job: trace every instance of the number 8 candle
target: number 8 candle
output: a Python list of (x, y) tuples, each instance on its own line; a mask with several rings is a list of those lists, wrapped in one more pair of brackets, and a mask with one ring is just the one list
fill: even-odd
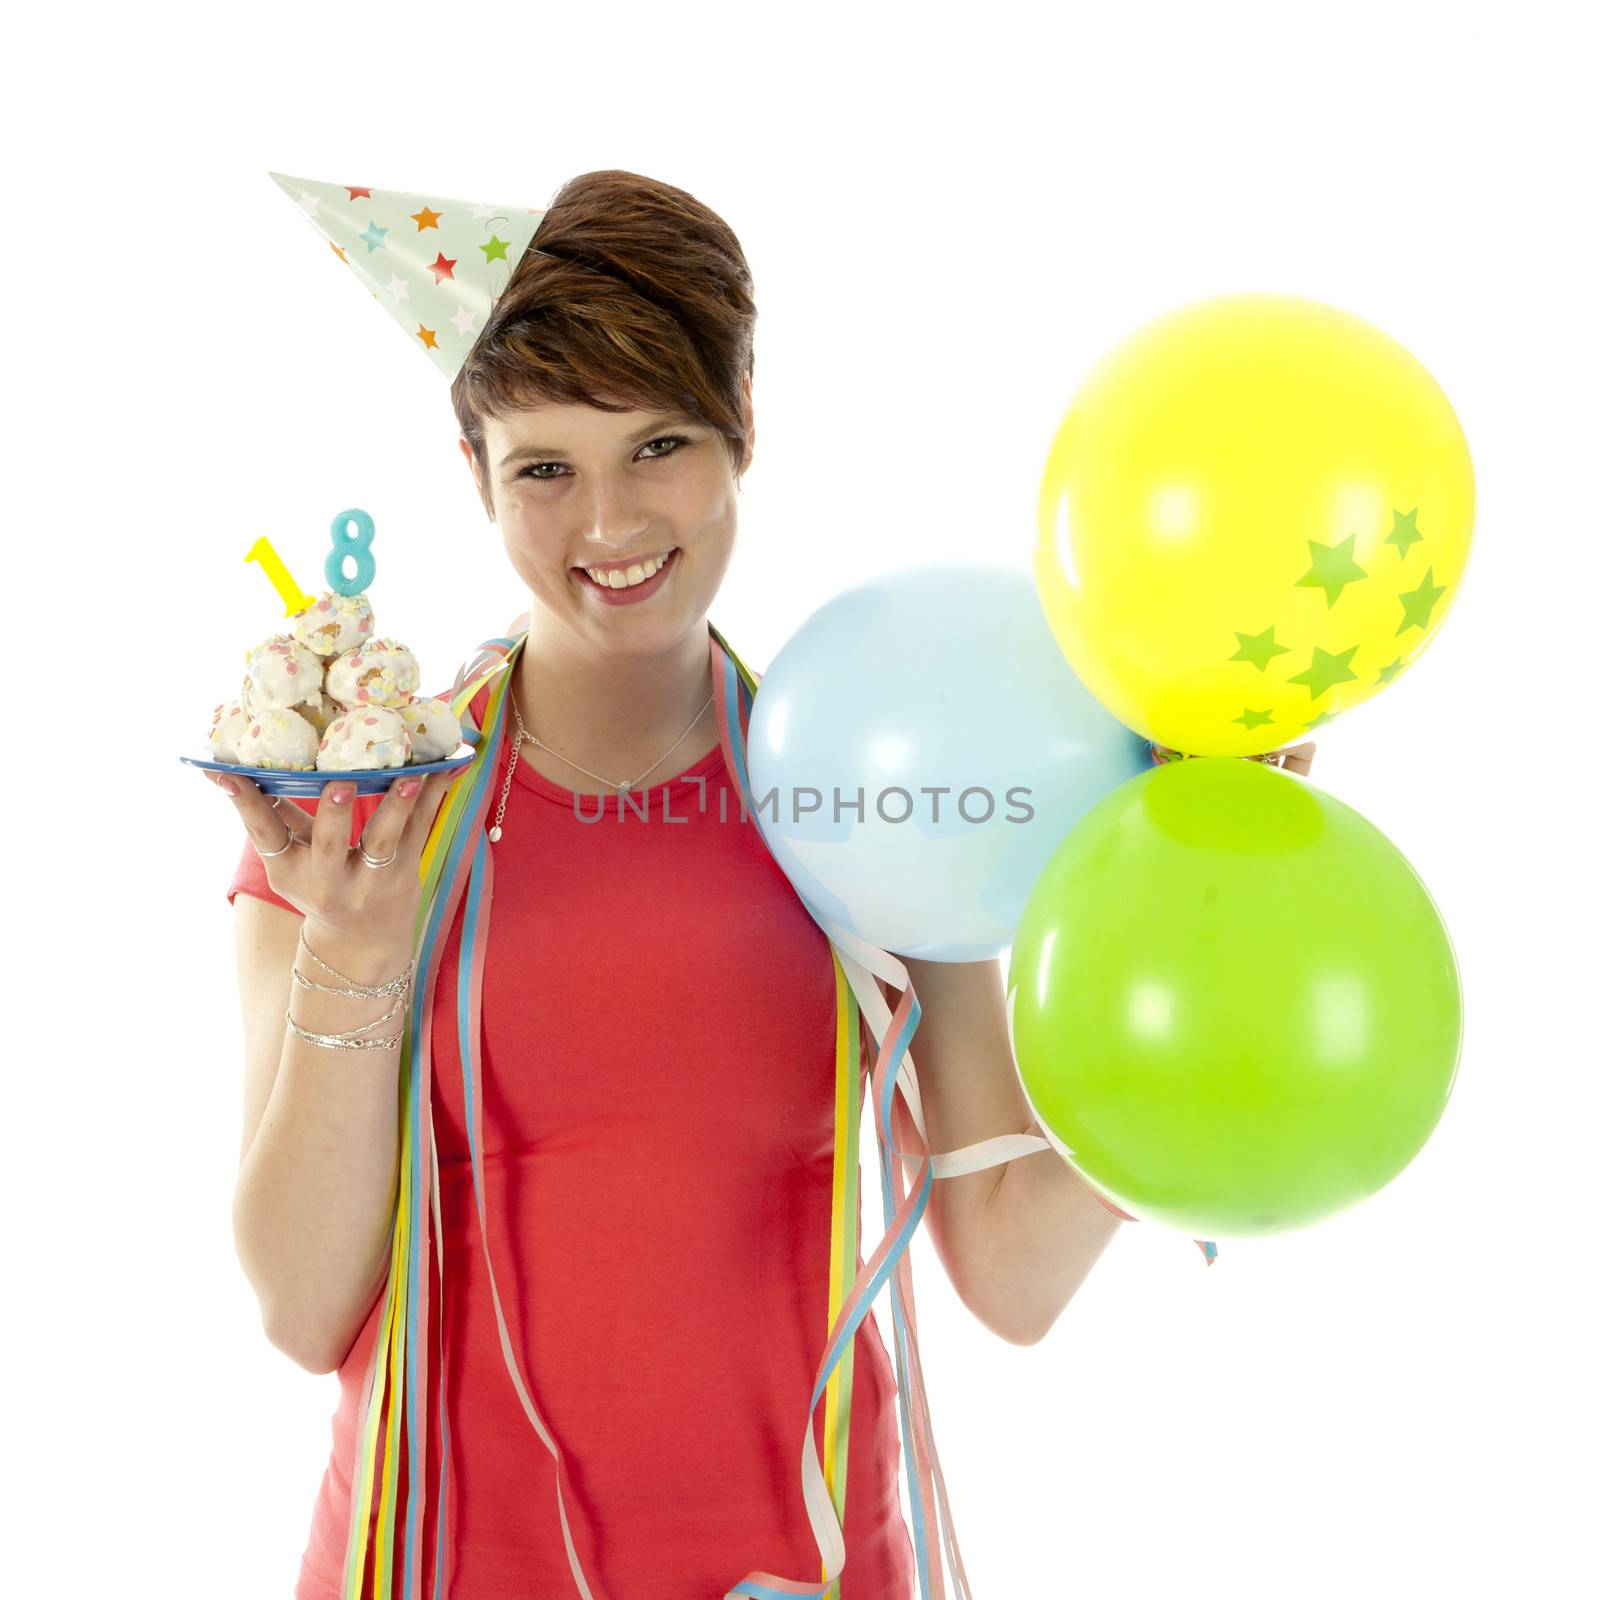
[[(354, 596), (369, 589), (375, 577), (375, 560), (370, 549), (375, 530), (372, 517), (360, 508), (351, 508), (338, 514), (333, 520), (330, 529), (332, 548), (325, 561), (324, 576), (330, 589), (346, 596)], [(344, 575), (344, 565), (347, 558), (355, 562), (355, 574), (349, 578)], [(354, 532), (346, 531), (353, 524)]]

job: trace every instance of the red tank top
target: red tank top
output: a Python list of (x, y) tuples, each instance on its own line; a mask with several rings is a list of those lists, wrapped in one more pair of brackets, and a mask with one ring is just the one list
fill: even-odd
[[(835, 996), (830, 948), (741, 808), (719, 745), (679, 776), (635, 794), (619, 814), (617, 796), (577, 796), (517, 761), (498, 844), (483, 992), (483, 1174), (491, 1253), (509, 1334), (533, 1399), (564, 1454), (574, 1541), (598, 1600), (712, 1600), (755, 1569), (804, 1580), (822, 1573), (799, 1479), (802, 1430), (826, 1338), (832, 1188)], [(460, 906), (441, 958), (433, 1011), (433, 1097), (444, 1252), (443, 1327), (450, 1447), (448, 1600), (577, 1595), (562, 1538), (553, 1459), (522, 1411), (500, 1348), (475, 1209), (454, 1001), (462, 924)], [(873, 1311), (858, 1329), (846, 1482), (844, 1600), (910, 1600), (915, 1562), (900, 1507), (896, 1383)], [(331, 1454), (317, 1498), (295, 1600), (339, 1600), (363, 1380), (382, 1314), (382, 1289), (339, 1370)], [(248, 840), (230, 887), (282, 905)], [(423, 1594), (433, 1594), (437, 1445), (430, 1446)], [(504, 741), (487, 820), (493, 822), (512, 740)], [(373, 795), (356, 800), (352, 838), (379, 802)], [(821, 1461), (825, 1407), (812, 1424)], [(470, 708), (481, 726), (488, 690)]]

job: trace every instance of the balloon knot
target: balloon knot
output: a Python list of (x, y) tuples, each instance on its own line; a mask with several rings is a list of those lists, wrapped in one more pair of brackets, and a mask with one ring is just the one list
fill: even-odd
[[(1243, 758), (1273, 765), (1301, 776), (1308, 776), (1316, 748), (1315, 741), (1305, 741), (1296, 745), (1269, 752), (1252, 755)], [(1152, 761), (1155, 765), (1166, 764), (1193, 758), (1190, 753), (1181, 752), (1151, 740)]]

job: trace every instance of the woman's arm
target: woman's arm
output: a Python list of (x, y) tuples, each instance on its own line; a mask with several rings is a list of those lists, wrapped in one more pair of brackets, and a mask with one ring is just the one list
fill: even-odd
[[(928, 1209), (929, 1231), (957, 1294), (980, 1321), (1008, 1342), (1026, 1346), (1042, 1340), (1122, 1224), (1056, 1152), (1047, 1149), (993, 1168), (933, 1182)], [(922, 1011), (911, 1045), (929, 1151), (942, 1155), (1001, 1135), (1027, 1132), (1035, 1120), (1018, 1080), (1005, 1013), (1001, 962), (951, 963), (902, 957)], [(895, 1138), (902, 1149), (917, 1149), (915, 1130), (898, 1095), (895, 1101)]]
[[(358, 1334), (387, 1275), (398, 1178), (399, 1124), (399, 1050), (347, 1050), (312, 1044), (285, 1027), (285, 1006), (298, 1025), (315, 1033), (343, 1033), (381, 1018), (395, 1001), (305, 990), (291, 981), (291, 965), (316, 983), (338, 984), (299, 948), (300, 915), (247, 893), (235, 900), (236, 947), (246, 1046), (244, 1149), (233, 1199), (235, 1250), (261, 1306), (263, 1326), (271, 1343), (311, 1372), (336, 1371)], [(357, 948), (308, 931), (306, 937), (315, 954), (358, 983), (379, 984), (398, 976), (411, 958), (409, 946), (391, 943)], [(404, 1017), (396, 1017), (373, 1034), (397, 1034)]]

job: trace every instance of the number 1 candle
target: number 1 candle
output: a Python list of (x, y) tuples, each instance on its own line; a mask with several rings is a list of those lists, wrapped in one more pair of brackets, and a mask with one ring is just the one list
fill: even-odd
[(253, 544), (244, 557), (245, 562), (256, 561), (284, 601), (286, 617), (292, 617), (316, 603), (316, 596), (303, 592), (266, 536), (262, 534)]

